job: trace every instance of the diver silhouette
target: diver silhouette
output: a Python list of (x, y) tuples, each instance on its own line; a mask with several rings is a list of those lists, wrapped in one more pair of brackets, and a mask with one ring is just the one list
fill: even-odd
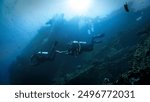
[(127, 1), (124, 5), (124, 8), (126, 12), (129, 12), (129, 9)]
[(32, 55), (30, 59), (32, 67), (33, 66), (35, 66), (47, 61), (54, 61), (55, 59), (56, 53), (55, 48), (58, 42), (56, 41), (55, 41), (51, 48), (52, 49), (48, 52), (44, 52), (40, 51)]
[(68, 49), (63, 51), (57, 50), (56, 51), (57, 53), (69, 55), (73, 56), (77, 56), (84, 52), (89, 52), (93, 51), (94, 44), (99, 43), (101, 42), (101, 38), (102, 38), (106, 35), (104, 34), (100, 34), (102, 35), (97, 35), (93, 37), (92, 36), (91, 42), (79, 41), (72, 41), (71, 44), (70, 44)]

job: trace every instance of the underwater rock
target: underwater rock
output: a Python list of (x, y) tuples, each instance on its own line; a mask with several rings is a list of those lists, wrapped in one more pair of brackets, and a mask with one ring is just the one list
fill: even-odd
[(76, 66), (78, 69), (82, 68), (82, 65), (78, 65)]
[(103, 84), (106, 85), (111, 85), (113, 83), (111, 83), (109, 78), (104, 78), (104, 80)]
[(137, 32), (136, 35), (141, 36), (147, 36), (150, 32), (150, 24), (147, 24), (144, 28)]
[(137, 48), (134, 55), (133, 66), (133, 68), (137, 68), (144, 69), (150, 66), (150, 58), (149, 60), (150, 56), (150, 53), (149, 55), (150, 51), (150, 37), (148, 37), (142, 44), (138, 44)]
[(124, 84), (133, 85), (138, 84), (136, 85), (146, 84), (150, 84), (150, 36), (148, 36), (144, 41), (137, 45), (137, 48), (134, 54), (133, 59), (132, 69), (130, 70), (126, 73), (121, 75), (121, 77), (113, 84)]
[(140, 70), (137, 69), (131, 70), (125, 74), (121, 74), (123, 75), (118, 79), (120, 80), (118, 80), (112, 84), (121, 85), (146, 85), (144, 84), (149, 85), (150, 83), (150, 68), (145, 68), (147, 69), (138, 69)]

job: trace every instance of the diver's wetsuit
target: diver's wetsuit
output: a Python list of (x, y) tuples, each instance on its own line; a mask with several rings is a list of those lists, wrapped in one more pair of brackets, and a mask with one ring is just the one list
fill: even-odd
[[(105, 37), (104, 36), (104, 34), (100, 34), (102, 35), (99, 35), (92, 37), (91, 42), (85, 42), (79, 41), (78, 44), (80, 48), (79, 47), (80, 50), (79, 51), (80, 53), (85, 52), (93, 51), (94, 45), (94, 44), (99, 43), (101, 42), (101, 38)], [(95, 40), (99, 39), (98, 40), (98, 41)]]
[(94, 45), (95, 44), (91, 43), (83, 42), (85, 43), (80, 43), (81, 48), (81, 52), (92, 51), (93, 51), (93, 47)]
[(68, 51), (68, 55), (72, 55), (76, 56), (80, 53), (78, 53), (80, 49), (79, 50), (80, 46), (78, 42), (79, 41), (73, 41), (71, 44), (71, 45), (68, 50), (67, 53)]
[(52, 47), (50, 52), (41, 52), (41, 51), (37, 53), (32, 55), (31, 58), (31, 65), (38, 65), (46, 61), (54, 61), (56, 54), (55, 48), (57, 44), (57, 43), (56, 41)]

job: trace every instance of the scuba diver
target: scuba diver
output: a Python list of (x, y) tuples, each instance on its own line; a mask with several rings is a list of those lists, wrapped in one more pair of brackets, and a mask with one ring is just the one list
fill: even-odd
[(72, 41), (68, 49), (69, 50), (62, 51), (56, 50), (57, 53), (69, 55), (77, 57), (79, 55), (84, 52), (89, 52), (93, 51), (94, 44), (99, 43), (102, 41), (100, 39), (104, 37), (106, 35), (104, 34), (100, 34), (102, 35), (98, 35), (93, 37), (92, 38), (90, 43), (81, 41)]
[(32, 55), (30, 61), (31, 61), (31, 65), (34, 66), (35, 66), (47, 61), (54, 61), (56, 54), (55, 48), (58, 42), (56, 40), (52, 46), (51, 51), (47, 52), (44, 52), (40, 51)]
[(127, 1), (124, 5), (124, 8), (126, 12), (129, 12), (129, 9)]
[(102, 41), (98, 40), (102, 38), (106, 35), (103, 34), (99, 35), (92, 37), (92, 39), (90, 43), (85, 42), (81, 41), (72, 41), (70, 45), (68, 50), (62, 51), (56, 50), (56, 46), (58, 42), (56, 40), (52, 47), (50, 52), (43, 52), (39, 51), (39, 52), (32, 55), (30, 61), (31, 59), (31, 65), (34, 66), (35, 66), (47, 61), (54, 61), (56, 56), (56, 53), (69, 55), (73, 56), (77, 56), (81, 54), (82, 52), (86, 52), (93, 51), (94, 44), (96, 43), (100, 43)]

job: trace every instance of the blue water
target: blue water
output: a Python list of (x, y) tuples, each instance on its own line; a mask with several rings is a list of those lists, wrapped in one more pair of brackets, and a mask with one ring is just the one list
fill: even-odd
[[(88, 67), (92, 61), (98, 60), (101, 61), (105, 59), (105, 54), (110, 51), (110, 47), (102, 52), (103, 48), (106, 47), (111, 40), (113, 41), (116, 36), (121, 37), (123, 37), (118, 34), (127, 34), (122, 42), (117, 49), (129, 48), (134, 47), (138, 42), (138, 36), (136, 36), (137, 31), (136, 30), (145, 26), (145, 25), (149, 25), (150, 17), (149, 12), (150, 8), (143, 9), (139, 11), (135, 12), (131, 12), (127, 13), (122, 7), (118, 10), (113, 12), (106, 17), (102, 18), (94, 17), (96, 18), (82, 17), (74, 17), (69, 20), (67, 20), (61, 16), (63, 15), (54, 16), (54, 21), (55, 23), (52, 28), (45, 23), (49, 21), (43, 22), (46, 26), (42, 27), (39, 27), (38, 31), (28, 32), (35, 27), (31, 26), (26, 28), (23, 27), (27, 27), (23, 23), (18, 20), (15, 25), (17, 24), (17, 29), (14, 29), (13, 24), (9, 21), (5, 21), (6, 17), (1, 9), (0, 15), (4, 15), (0, 17), (0, 45), (1, 49), (0, 54), (0, 84), (53, 84), (57, 79), (69, 74)], [(63, 55), (57, 55), (57, 56), (54, 62), (46, 62), (38, 66), (34, 67), (30, 66), (29, 63), (30, 56), (34, 53), (41, 50), (43, 51), (47, 51), (55, 40), (59, 42), (57, 48), (59, 50), (63, 50), (67, 49), (67, 43), (74, 40), (85, 41), (89, 42), (92, 36), (98, 34), (102, 34), (103, 32), (106, 36), (102, 39), (102, 43), (98, 44), (94, 49), (94, 51), (85, 53), (76, 58), (71, 56)], [(92, 28), (93, 25), (94, 31), (89, 34), (88, 31), (90, 27)], [(2, 1), (0, 1), (0, 7), (2, 7)], [(110, 54), (113, 54), (113, 50)], [(142, 17), (139, 19), (137, 18)]]

